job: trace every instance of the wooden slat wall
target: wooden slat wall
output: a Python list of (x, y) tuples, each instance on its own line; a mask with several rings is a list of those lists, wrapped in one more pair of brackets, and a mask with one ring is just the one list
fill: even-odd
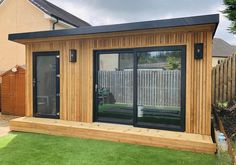
[[(60, 40), (46, 41), (28, 42), (26, 45), (27, 50), (26, 61), (27, 66), (26, 87), (27, 116), (32, 116), (32, 52), (39, 51), (60, 51), (61, 69), (60, 67), (61, 77), (61, 104), (60, 102), (61, 119), (84, 122), (92, 122), (93, 108), (93, 50), (126, 48), (159, 46), (176, 45), (186, 45), (186, 95), (186, 132), (191, 133), (210, 135), (210, 123), (211, 101), (211, 58), (212, 36), (212, 28), (206, 28), (202, 31), (192, 29), (192, 31), (185, 31), (183, 27), (182, 32), (180, 31), (174, 32), (173, 28), (172, 31), (167, 33), (161, 32), (143, 33), (132, 33), (128, 32), (122, 33), (122, 35), (116, 36), (116, 33), (100, 35), (96, 37), (96, 35), (87, 38), (78, 36), (76, 39), (66, 39), (60, 38)], [(195, 60), (193, 47), (196, 42), (204, 43), (204, 56), (203, 60)], [(77, 63), (70, 63), (68, 57), (69, 49), (78, 49), (78, 56)]]
[(1, 104), (2, 102), (1, 109), (3, 114), (6, 114), (18, 116), (25, 116), (25, 69), (21, 68), (22, 67), (17, 67), (17, 72), (15, 73), (8, 71), (2, 76), (2, 81), (1, 100)]
[(0, 113), (1, 111), (1, 88), (2, 84), (0, 82)]
[(15, 98), (15, 105), (16, 103), (15, 108), (14, 115), (19, 116), (24, 116), (25, 114), (25, 70), (21, 69), (18, 68), (18, 71), (16, 75), (15, 76), (16, 85)]
[(236, 99), (236, 91), (235, 87), (236, 83), (236, 54), (235, 54), (230, 57), (226, 59), (212, 69), (212, 102), (213, 104), (217, 104), (218, 102), (234, 100)]

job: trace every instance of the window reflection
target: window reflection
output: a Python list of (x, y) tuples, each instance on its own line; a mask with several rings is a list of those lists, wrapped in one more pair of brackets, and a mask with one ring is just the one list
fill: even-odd
[(138, 113), (137, 111), (138, 119), (138, 123), (142, 125), (157, 127), (170, 125), (177, 128), (181, 125), (181, 51), (152, 51), (148, 52), (142, 52), (138, 53), (138, 72), (137, 78), (138, 107)]
[(183, 53), (182, 49), (171, 51), (174, 49), (167, 51), (163, 51), (159, 50), (155, 51), (141, 51), (137, 50), (132, 53), (124, 53), (119, 52), (115, 53), (99, 54), (99, 59), (98, 63), (99, 65), (97, 73), (98, 79), (97, 85), (98, 89), (97, 103), (98, 111), (98, 121), (118, 123), (129, 124), (134, 124), (138, 126), (170, 129), (182, 130), (183, 125), (183, 112), (184, 110), (181, 103), (181, 98), (182, 94), (181, 85), (184, 81), (181, 74), (184, 68), (182, 61)]
[(98, 85), (98, 114), (98, 120), (103, 121), (114, 122), (121, 123), (132, 124), (133, 114), (133, 53), (115, 53), (113, 54), (100, 54), (99, 57)]

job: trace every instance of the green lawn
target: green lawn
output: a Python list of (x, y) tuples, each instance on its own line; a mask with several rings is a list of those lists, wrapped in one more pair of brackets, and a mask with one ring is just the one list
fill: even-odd
[[(133, 114), (133, 108), (131, 105), (125, 104), (101, 104), (103, 105), (99, 105), (99, 116), (102, 117), (119, 119), (123, 119), (132, 120)], [(139, 122), (152, 123), (167, 124), (167, 123), (170, 125), (177, 125), (177, 126), (181, 125), (181, 120), (180, 116), (175, 116), (161, 115), (163, 116), (159, 115), (152, 116), (144, 115), (144, 117), (141, 117), (137, 120), (139, 120)], [(145, 106), (145, 108), (146, 110), (151, 109), (155, 111), (162, 110), (170, 110), (178, 112), (180, 111), (178, 107), (160, 107), (162, 106), (157, 107)], [(119, 109), (123, 110), (124, 111), (119, 111)], [(127, 111), (127, 113), (124, 112)]]
[(119, 143), (103, 141), (87, 140), (76, 138), (60, 137), (37, 134), (23, 133), (12, 133), (4, 137), (0, 137), (0, 164), (3, 165), (173, 165), (211, 165), (215, 165), (217, 161), (216, 156), (212, 155), (187, 152), (165, 149)]
[[(99, 111), (101, 112), (106, 111), (113, 108), (127, 109), (128, 108), (133, 109), (133, 106), (128, 104), (101, 104), (103, 105), (99, 105)], [(151, 106), (145, 106), (146, 109), (165, 109), (169, 110), (180, 111), (179, 107), (169, 106), (155, 106), (157, 107)]]

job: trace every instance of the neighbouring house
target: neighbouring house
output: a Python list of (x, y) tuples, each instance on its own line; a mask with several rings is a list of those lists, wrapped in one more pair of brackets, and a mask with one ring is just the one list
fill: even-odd
[(76, 17), (64, 10), (56, 6), (45, 0), (0, 0), (0, 42), (1, 40), (0, 49), (0, 73), (4, 72), (8, 70), (16, 65), (25, 65), (25, 46), (21, 45), (8, 41), (8, 33), (15, 33), (35, 31), (41, 31), (57, 29), (75, 28), (76, 27), (90, 26), (88, 23)]
[(220, 63), (221, 60), (223, 60), (236, 53), (236, 46), (232, 45), (228, 43), (222, 39), (218, 38), (214, 38), (213, 42), (213, 46), (212, 61), (212, 65), (213, 67)]
[(180, 18), (142, 22), (100, 26), (89, 26), (63, 30), (9, 34), (9, 40), (26, 46), (26, 117), (11, 121), (11, 129), (17, 131), (48, 133), (58, 135), (75, 136), (86, 138), (99, 139), (179, 149), (199, 152), (214, 153), (217, 149), (211, 137), (211, 75), (212, 53), (212, 41), (219, 22), (219, 14)]

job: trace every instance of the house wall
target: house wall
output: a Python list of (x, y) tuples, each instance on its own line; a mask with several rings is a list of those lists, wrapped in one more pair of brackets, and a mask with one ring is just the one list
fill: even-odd
[[(25, 43), (27, 48), (26, 57), (27, 68), (26, 83), (26, 109), (27, 116), (32, 116), (33, 109), (32, 94), (32, 52), (39, 51), (60, 51), (60, 70), (61, 74), (60, 79), (61, 84), (60, 89), (61, 94), (60, 101), (60, 117), (64, 120), (68, 120), (86, 122), (93, 122), (93, 51), (96, 50), (147, 47), (175, 45), (186, 45), (186, 132), (191, 133), (207, 135), (210, 135), (211, 113), (211, 72), (212, 60), (211, 56), (212, 48), (212, 33), (214, 26), (207, 25), (205, 26), (183, 27), (177, 28), (142, 31), (125, 32), (90, 35), (44, 39), (37, 39), (29, 41), (20, 41)], [(204, 43), (204, 55), (202, 60), (194, 60), (194, 44), (199, 42)], [(69, 63), (69, 49), (77, 49), (78, 53), (78, 58), (76, 63)]]
[(225, 57), (212, 57), (212, 67), (215, 67), (218, 63), (219, 60), (224, 60), (228, 57), (223, 58)]
[(103, 69), (103, 71), (105, 70), (114, 71), (119, 68), (119, 56), (116, 54), (102, 54), (104, 55), (100, 56), (100, 64), (99, 64), (101, 72)]
[[(38, 31), (48, 30), (52, 29), (52, 23), (50, 20), (45, 18), (45, 14), (39, 9), (27, 0), (4, 0), (0, 6), (0, 42), (1, 40), (0, 47), (0, 73), (9, 69), (17, 65), (21, 65), (25, 64), (25, 49), (24, 45), (22, 45), (9, 41), (8, 40), (8, 34), (13, 33), (25, 32)], [(56, 27), (57, 29), (68, 28), (68, 27), (62, 24), (58, 24)]]

